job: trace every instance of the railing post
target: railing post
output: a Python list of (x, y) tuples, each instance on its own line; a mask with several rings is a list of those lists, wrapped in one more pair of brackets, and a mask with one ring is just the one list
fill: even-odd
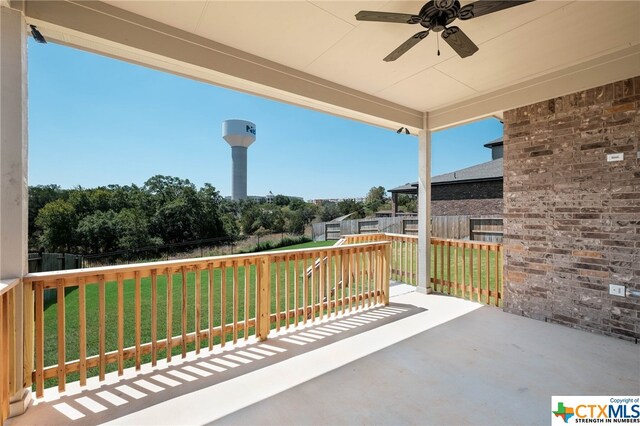
[(262, 256), (259, 261), (258, 286), (258, 302), (256, 312), (256, 316), (259, 340), (263, 341), (267, 339), (270, 328), (270, 281), (270, 272), (268, 256)]
[(383, 275), (382, 284), (382, 300), (385, 306), (389, 305), (390, 278), (391, 276), (391, 261), (390, 263), (391, 255), (391, 243), (387, 243), (383, 251), (383, 260), (382, 264), (383, 270), (382, 277)]

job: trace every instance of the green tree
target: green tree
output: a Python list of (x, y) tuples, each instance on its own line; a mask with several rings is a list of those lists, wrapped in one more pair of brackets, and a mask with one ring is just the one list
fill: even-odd
[(365, 202), (367, 209), (372, 213), (376, 212), (385, 204), (386, 200), (385, 194), (386, 194), (385, 188), (381, 186), (377, 186), (370, 189), (366, 197)]
[(335, 203), (328, 203), (321, 207), (320, 212), (320, 217), (321, 221), (326, 222), (330, 221), (340, 216), (341, 213), (338, 207)]
[(74, 246), (75, 240), (75, 230), (77, 226), (77, 215), (74, 206), (66, 200), (59, 199), (48, 203), (40, 210), (36, 219), (36, 224), (42, 231), (40, 238), (40, 243), (45, 250), (52, 251), (69, 251)]
[(305, 224), (306, 226), (304, 215), (301, 210), (291, 211), (289, 215), (286, 227), (287, 232), (297, 235), (303, 235), (305, 231)]
[(221, 209), (222, 199), (219, 192), (210, 183), (205, 183), (204, 187), (198, 191), (198, 197), (200, 201), (201, 211), (201, 216), (198, 222), (198, 233), (201, 238), (213, 238), (226, 235), (222, 219)]
[(353, 214), (350, 218), (355, 219), (364, 217), (364, 207), (361, 202), (360, 204), (353, 199), (346, 199), (338, 202), (337, 206), (340, 211), (341, 215)]
[(152, 236), (160, 238), (167, 243), (175, 243), (199, 238), (200, 224), (202, 217), (202, 204), (195, 187), (189, 180), (168, 176), (156, 175), (146, 181), (143, 190), (148, 193), (149, 199), (153, 212), (150, 219), (150, 227)]
[(252, 235), (256, 229), (260, 226), (259, 223), (260, 211), (256, 203), (251, 204), (247, 204), (241, 209), (240, 226), (243, 234), (248, 235)]
[(89, 248), (92, 253), (108, 252), (117, 248), (118, 237), (116, 217), (116, 213), (111, 210), (105, 212), (98, 210), (93, 213), (80, 219), (76, 231), (78, 241), (85, 249)]
[(155, 242), (161, 244), (163, 240), (153, 241), (149, 233), (149, 223), (144, 212), (138, 209), (122, 209), (117, 215), (115, 220), (118, 239), (117, 245), (119, 249), (129, 250), (143, 247), (151, 245)]
[(66, 199), (68, 195), (66, 191), (62, 190), (58, 185), (40, 185), (29, 187), (28, 218), (28, 225), (29, 245), (33, 247), (37, 246), (39, 242), (38, 237), (42, 234), (42, 229), (36, 225), (36, 219), (40, 210), (48, 203), (58, 199)]
[(275, 205), (283, 207), (283, 206), (287, 206), (290, 202), (290, 198), (286, 196), (279, 194), (273, 198), (273, 202)]

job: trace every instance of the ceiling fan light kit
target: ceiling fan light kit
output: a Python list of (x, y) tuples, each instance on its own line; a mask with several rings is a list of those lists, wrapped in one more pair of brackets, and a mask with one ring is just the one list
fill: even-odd
[(355, 16), (358, 21), (367, 21), (412, 24), (411, 25), (419, 24), (426, 29), (415, 34), (384, 58), (385, 62), (395, 61), (422, 40), (428, 36), (429, 32), (441, 32), (442, 39), (462, 58), (473, 55), (479, 49), (458, 26), (448, 26), (457, 19), (468, 20), (530, 2), (534, 0), (504, 0), (500, 1), (488, 0), (481, 0), (461, 7), (459, 0), (431, 0), (422, 7), (417, 15), (390, 12), (370, 11), (360, 11)]

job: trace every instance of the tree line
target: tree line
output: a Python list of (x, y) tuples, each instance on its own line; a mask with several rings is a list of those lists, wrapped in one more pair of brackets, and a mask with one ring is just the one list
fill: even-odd
[(190, 241), (223, 237), (236, 238), (241, 234), (249, 235), (259, 232), (288, 232), (294, 234), (303, 234), (305, 227), (316, 216), (317, 208), (298, 199), (292, 200), (283, 196), (276, 196), (273, 203), (266, 205), (251, 200), (233, 201), (224, 199), (211, 183), (198, 188), (188, 180), (170, 176), (155, 175), (141, 185), (111, 185), (94, 188), (83, 188), (63, 189), (56, 185), (39, 185), (29, 187), (29, 241), (30, 251), (73, 252), (84, 254), (102, 253)]
[(244, 236), (274, 233), (304, 234), (306, 226), (315, 220), (329, 221), (343, 215), (351, 214), (350, 218), (364, 217), (389, 206), (383, 187), (372, 187), (363, 204), (351, 199), (318, 205), (277, 194), (270, 203), (253, 200), (234, 201), (223, 198), (215, 187), (208, 183), (199, 188), (188, 180), (170, 176), (155, 175), (141, 185), (111, 185), (94, 188), (81, 188), (63, 189), (56, 185), (42, 185), (29, 187), (29, 245), (31, 251), (70, 252), (85, 254), (107, 253), (118, 250), (128, 250), (223, 237), (233, 239)]

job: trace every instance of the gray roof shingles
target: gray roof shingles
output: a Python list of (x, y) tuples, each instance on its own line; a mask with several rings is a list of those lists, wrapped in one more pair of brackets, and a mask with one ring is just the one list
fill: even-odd
[[(432, 184), (455, 183), (455, 182), (503, 178), (503, 158), (498, 158), (500, 159), (493, 160), (466, 168), (432, 177), (431, 180)], [(415, 182), (410, 184), (406, 184), (390, 190), (388, 191), (406, 192), (410, 187), (416, 188), (419, 183)]]

